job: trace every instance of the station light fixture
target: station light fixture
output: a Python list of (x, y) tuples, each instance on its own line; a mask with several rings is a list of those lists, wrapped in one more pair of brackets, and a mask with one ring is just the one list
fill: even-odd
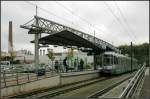
[(67, 46), (67, 48), (72, 48), (72, 46)]
[(54, 47), (58, 47), (58, 45), (53, 45)]
[(47, 44), (39, 44), (39, 48), (44, 47), (49, 47), (49, 45)]
[(63, 48), (66, 49), (65, 45)]

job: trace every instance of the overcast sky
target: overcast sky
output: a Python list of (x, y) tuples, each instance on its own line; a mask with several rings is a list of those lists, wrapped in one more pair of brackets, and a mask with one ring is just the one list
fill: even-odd
[[(130, 44), (131, 40), (135, 44), (140, 44), (145, 42), (149, 42), (149, 1), (94, 1), (34, 1), (29, 2), (21, 1), (1, 1), (1, 25), (2, 47), (2, 51), (7, 51), (8, 49), (8, 31), (9, 21), (13, 21), (13, 37), (14, 43), (13, 43), (15, 50), (26, 49), (31, 50), (33, 53), (34, 49), (34, 45), (29, 42), (34, 39), (34, 35), (30, 34), (28, 34), (28, 30), (27, 30), (20, 28), (20, 25), (22, 25), (32, 19), (35, 14), (35, 6), (31, 4), (37, 4), (39, 7), (47, 10), (47, 12), (41, 9), (38, 9), (38, 16), (40, 16), (50, 20), (55, 21), (68, 26), (82, 31), (89, 34), (94, 35), (94, 30), (95, 32), (96, 37), (106, 41), (116, 46), (124, 44)], [(60, 47), (55, 51), (63, 51)]]

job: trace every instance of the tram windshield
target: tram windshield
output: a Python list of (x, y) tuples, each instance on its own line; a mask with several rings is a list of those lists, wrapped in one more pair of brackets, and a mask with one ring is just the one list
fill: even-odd
[(104, 55), (104, 66), (108, 66), (112, 65), (113, 61), (112, 56), (110, 55)]

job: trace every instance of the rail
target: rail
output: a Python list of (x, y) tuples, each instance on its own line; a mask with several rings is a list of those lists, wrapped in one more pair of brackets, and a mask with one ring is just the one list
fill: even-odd
[(33, 99), (37, 98), (41, 98), (52, 97), (50, 98), (57, 96), (61, 94), (67, 93), (67, 92), (81, 88), (95, 83), (107, 80), (108, 79), (110, 78), (103, 77), (101, 78), (94, 78), (82, 81), (76, 82), (70, 84), (62, 85), (55, 87), (47, 89), (43, 91), (42, 89), (40, 92), (40, 89), (37, 93), (33, 93), (35, 92), (28, 94), (29, 93), (22, 94), (11, 98), (35, 98)]
[(140, 83), (141, 79), (143, 79), (145, 71), (145, 67), (146, 69), (145, 65), (146, 67), (145, 63), (138, 71), (133, 78), (132, 78), (127, 86), (118, 98), (127, 98), (132, 97), (134, 92), (136, 91), (138, 83)]
[(125, 81), (131, 78), (132, 76), (132, 75), (122, 80), (120, 80), (120, 81), (110, 85), (107, 87), (99, 91), (94, 93), (86, 98), (90, 99), (93, 98), (97, 98), (102, 95), (106, 93), (112, 89), (119, 85)]

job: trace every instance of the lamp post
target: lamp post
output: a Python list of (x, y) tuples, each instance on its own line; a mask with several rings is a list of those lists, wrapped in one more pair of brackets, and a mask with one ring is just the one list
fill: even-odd
[(133, 59), (132, 54), (132, 41), (131, 44), (131, 73), (132, 71), (132, 57)]

